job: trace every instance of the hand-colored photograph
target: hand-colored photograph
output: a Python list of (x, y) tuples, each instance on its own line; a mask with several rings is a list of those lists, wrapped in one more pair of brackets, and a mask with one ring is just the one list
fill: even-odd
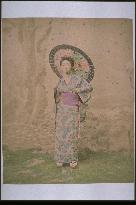
[(104, 183), (134, 183), (134, 73), (133, 50), (133, 25), (131, 19), (119, 18), (112, 19), (108, 18), (30, 18), (2, 18), (2, 143), (3, 165), (3, 184), (81, 184)]

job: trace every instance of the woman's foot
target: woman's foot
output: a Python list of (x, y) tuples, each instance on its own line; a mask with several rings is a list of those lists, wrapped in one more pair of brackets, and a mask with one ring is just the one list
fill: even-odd
[(72, 168), (76, 168), (77, 164), (78, 165), (77, 161), (74, 161), (70, 162), (70, 167)]
[(63, 165), (63, 163), (59, 162), (57, 162), (57, 167), (62, 167)]

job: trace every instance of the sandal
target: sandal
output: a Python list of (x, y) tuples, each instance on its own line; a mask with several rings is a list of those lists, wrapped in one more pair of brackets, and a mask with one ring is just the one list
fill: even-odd
[(72, 161), (71, 163), (70, 161), (70, 166), (71, 168), (75, 168), (78, 164), (77, 165), (77, 161)]
[(57, 167), (62, 167), (63, 165), (63, 163), (59, 162), (57, 162)]

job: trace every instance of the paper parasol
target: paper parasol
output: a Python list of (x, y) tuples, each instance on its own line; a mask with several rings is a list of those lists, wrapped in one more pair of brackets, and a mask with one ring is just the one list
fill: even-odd
[(60, 72), (60, 62), (63, 57), (69, 57), (73, 58), (74, 62), (74, 67), (75, 73), (81, 75), (89, 82), (93, 79), (94, 75), (94, 70), (95, 68), (90, 58), (85, 52), (78, 48), (71, 45), (62, 44), (57, 46), (52, 49), (49, 55), (49, 61), (50, 65), (53, 70), (57, 75), (60, 78), (62, 78), (62, 76)]

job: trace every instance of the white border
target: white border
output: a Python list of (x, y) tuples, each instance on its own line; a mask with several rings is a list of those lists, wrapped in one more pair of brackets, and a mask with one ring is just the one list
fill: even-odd
[(112, 183), (114, 184), (108, 183), (101, 183), (97, 184), (68, 184), (64, 184), (60, 185), (56, 184), (48, 185), (38, 185), (40, 184), (34, 185), (4, 185), (2, 189), (2, 199), (5, 200), (17, 200), (21, 199), (26, 200), (133, 200), (134, 198), (134, 187), (133, 183), (127, 183), (129, 184), (121, 183), (123, 184), (117, 183)]
[[(133, 20), (133, 43), (135, 46), (135, 2), (73, 2), (68, 1), (66, 2), (59, 1), (55, 2), (35, 1), (2, 1), (2, 18), (10, 18), (33, 17), (49, 17), (68, 18), (66, 17), (75, 18), (129, 18)], [(1, 184), (2, 192), (2, 200), (64, 200), (100, 200), (134, 200), (134, 183), (103, 183), (105, 184), (99, 183), (97, 184), (74, 184), (70, 185), (64, 184), (60, 185), (56, 184), (47, 185), (9, 185)], [(133, 57), (135, 61), (135, 49), (133, 46)]]
[(46, 1), (48, 2), (42, 1), (3, 1), (2, 4), (2, 18), (8, 18), (29, 17), (60, 17), (67, 18), (65, 17), (84, 18), (134, 18), (135, 13), (134, 8), (135, 3), (129, 2), (108, 2), (110, 3), (104, 2), (82, 2), (72, 1), (74, 2), (68, 1), (63, 2), (61, 1)]

